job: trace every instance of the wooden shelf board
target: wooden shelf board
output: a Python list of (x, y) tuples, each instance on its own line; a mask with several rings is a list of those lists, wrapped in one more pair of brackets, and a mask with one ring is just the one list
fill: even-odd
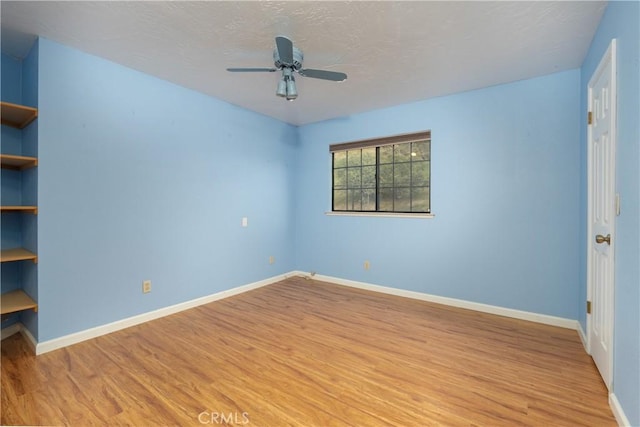
[(1, 295), (0, 305), (2, 315), (25, 310), (32, 309), (37, 312), (38, 306), (36, 302), (24, 292), (21, 290), (16, 290)]
[(33, 157), (25, 156), (2, 154), (0, 154), (0, 167), (7, 169), (21, 170), (37, 166), (38, 162), (37, 158)]
[(4, 102), (0, 102), (1, 108), (0, 113), (1, 119), (1, 123), (15, 128), (22, 129), (28, 125), (37, 118), (38, 112), (37, 108), (30, 107)]
[(2, 212), (19, 212), (37, 214), (37, 206), (0, 206), (1, 213)]
[(11, 249), (4, 249), (0, 251), (0, 263), (25, 260), (31, 260), (35, 263), (37, 263), (37, 255), (25, 249), (21, 248), (15, 248)]

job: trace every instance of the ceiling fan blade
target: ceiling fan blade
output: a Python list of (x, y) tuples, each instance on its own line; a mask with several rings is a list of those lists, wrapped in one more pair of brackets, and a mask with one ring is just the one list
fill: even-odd
[(327, 80), (336, 81), (343, 81), (347, 79), (347, 74), (340, 72), (336, 72), (324, 70), (308, 69), (302, 69), (297, 72), (302, 76), (307, 77)]
[(292, 65), (294, 61), (293, 54), (293, 45), (292, 41), (285, 37), (281, 36), (277, 36), (275, 40), (276, 40), (276, 45), (279, 57), (281, 62), (286, 65)]
[(227, 68), (227, 71), (232, 72), (274, 72), (278, 70), (275, 68)]

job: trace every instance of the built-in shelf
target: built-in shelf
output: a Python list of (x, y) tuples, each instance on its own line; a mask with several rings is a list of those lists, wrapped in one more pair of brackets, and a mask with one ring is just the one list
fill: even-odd
[(38, 112), (37, 108), (30, 107), (9, 103), (4, 101), (0, 103), (1, 107), (0, 113), (1, 117), (1, 124), (20, 129), (24, 128), (37, 118)]
[(1, 212), (5, 213), (6, 212), (17, 212), (37, 214), (37, 206), (0, 206), (0, 208)]
[(24, 292), (21, 290), (16, 290), (1, 295), (0, 305), (1, 307), (1, 315), (8, 314), (25, 310), (32, 309), (37, 312), (38, 306), (36, 302)]
[(37, 158), (33, 157), (25, 156), (2, 154), (0, 154), (0, 166), (5, 169), (21, 170), (37, 166), (38, 162)]
[(4, 249), (0, 251), (0, 262), (7, 262), (27, 260), (31, 260), (35, 263), (37, 263), (37, 255), (25, 249), (21, 248), (15, 248), (11, 249)]
[[(28, 198), (25, 202), (37, 204), (37, 188), (33, 185), (37, 170), (22, 172), (23, 170), (38, 167), (38, 161), (36, 157), (21, 155), (32, 154), (38, 150), (35, 145), (38, 141), (37, 129), (33, 132), (23, 131), (15, 131), (4, 127), (6, 126), (21, 130), (33, 123), (38, 118), (38, 108), (0, 101), (0, 122), (3, 127), (3, 136), (6, 132), (10, 132), (11, 138), (19, 142), (29, 142), (28, 147), (23, 147), (24, 152), (20, 152), (16, 146), (11, 148), (17, 150), (9, 153), (3, 152), (0, 156), (0, 166), (3, 171), (3, 179), (8, 172), (7, 179), (2, 181), (2, 192), (12, 188), (16, 193)], [(3, 322), (6, 315), (29, 310), (38, 311), (38, 305), (23, 289), (29, 283), (29, 292), (37, 296), (37, 284), (33, 279), (33, 273), (37, 266), (25, 264), (18, 264), (15, 280), (11, 280), (11, 291), (2, 293), (0, 297), (0, 305)], [(1, 248), (0, 253), (0, 263), (19, 262), (23, 261), (37, 263), (38, 259), (37, 254), (24, 248), (13, 248), (9, 249)], [(3, 232), (20, 234), (24, 238), (26, 233), (33, 238), (35, 232), (30, 221), (25, 226), (24, 221), (8, 221), (2, 224)], [(0, 205), (0, 211), (6, 220), (9, 215), (38, 214), (38, 206)], [(3, 273), (2, 287), (6, 290), (7, 284)], [(6, 170), (18, 171), (15, 176)], [(4, 74), (1, 82), (5, 85)], [(36, 252), (36, 247), (29, 247)]]

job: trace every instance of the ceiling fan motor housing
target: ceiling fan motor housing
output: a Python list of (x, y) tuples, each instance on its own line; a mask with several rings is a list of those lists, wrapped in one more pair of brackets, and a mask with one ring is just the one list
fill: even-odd
[(274, 64), (276, 68), (281, 69), (287, 67), (292, 68), (297, 71), (297, 70), (301, 69), (303, 60), (303, 54), (301, 50), (293, 46), (293, 63), (291, 64), (286, 63), (282, 62), (278, 53), (277, 49), (274, 50), (273, 55), (274, 60)]

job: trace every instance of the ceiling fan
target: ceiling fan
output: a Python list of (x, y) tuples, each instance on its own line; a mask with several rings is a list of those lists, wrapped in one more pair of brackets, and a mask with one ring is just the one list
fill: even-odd
[(270, 68), (227, 68), (227, 71), (234, 72), (269, 72), (282, 71), (282, 76), (278, 83), (276, 95), (285, 98), (289, 101), (296, 99), (298, 95), (293, 74), (296, 72), (300, 75), (306, 77), (340, 82), (346, 80), (347, 76), (346, 73), (323, 70), (302, 68), (303, 56), (302, 51), (294, 46), (291, 40), (283, 36), (275, 37), (276, 47), (273, 53), (274, 63), (274, 67)]

